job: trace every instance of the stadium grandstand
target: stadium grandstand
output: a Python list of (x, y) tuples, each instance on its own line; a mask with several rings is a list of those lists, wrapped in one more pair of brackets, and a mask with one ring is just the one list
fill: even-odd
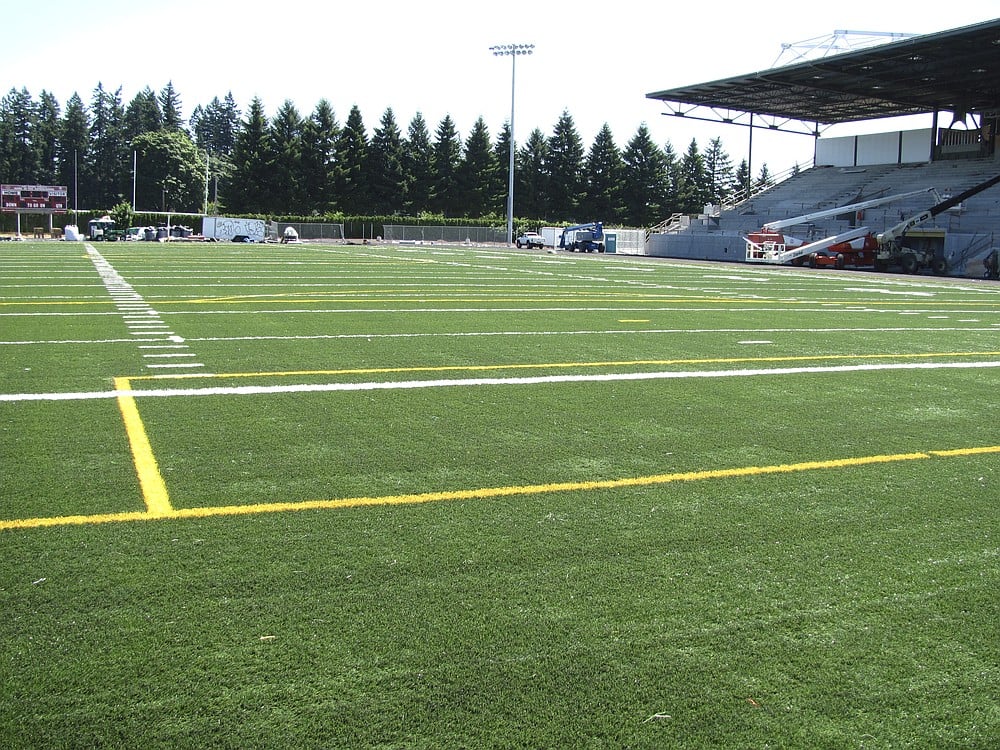
[[(906, 241), (926, 249), (936, 257), (933, 272), (957, 276), (978, 277), (988, 273), (1000, 243), (1000, 184), (985, 185), (1000, 174), (996, 135), (1000, 114), (1000, 19), (921, 36), (893, 35), (893, 42), (791, 63), (764, 71), (647, 94), (664, 104), (665, 115), (747, 126), (751, 135), (756, 128), (811, 134), (815, 139), (813, 164), (757, 194), (745, 193), (738, 204), (706, 207), (703, 215), (666, 217), (664, 223), (652, 231), (644, 251), (650, 256), (708, 260), (749, 260), (747, 236), (776, 221), (810, 240), (865, 234), (886, 236), (916, 216), (919, 220), (904, 230)], [(912, 115), (930, 116), (930, 128), (831, 138), (822, 135), (832, 125)]]

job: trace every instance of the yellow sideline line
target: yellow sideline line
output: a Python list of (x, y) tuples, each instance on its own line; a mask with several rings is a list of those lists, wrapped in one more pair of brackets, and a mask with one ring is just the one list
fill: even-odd
[(165, 483), (160, 472), (134, 397), (126, 394), (131, 391), (130, 379), (126, 377), (114, 378), (115, 389), (123, 394), (116, 397), (122, 416), (135, 467), (149, 517), (167, 517), (174, 513)]
[[(936, 457), (948, 458), (1000, 453), (1000, 445), (810, 461), (796, 463), (684, 472), (605, 480), (568, 482), (365, 497), (175, 509), (171, 507), (163, 488), (162, 505), (154, 509), (147, 496), (147, 511), (8, 520), (0, 520), (0, 530), (166, 519), (181, 519), (260, 514), (264, 513), (412, 504), (458, 500), (487, 499), (548, 493), (618, 489), (717, 479), (726, 479), (801, 472), (930, 459)], [(154, 462), (146, 471), (160, 476)], [(143, 482), (144, 493), (148, 483)]]

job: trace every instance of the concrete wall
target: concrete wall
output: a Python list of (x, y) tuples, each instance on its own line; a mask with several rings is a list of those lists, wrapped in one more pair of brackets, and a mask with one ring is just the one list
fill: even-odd
[(604, 230), (607, 235), (615, 234), (616, 238), (616, 245), (615, 252), (618, 254), (637, 255), (641, 255), (645, 254), (645, 230), (614, 228)]
[(741, 235), (727, 233), (695, 234), (682, 233), (678, 234), (655, 234), (651, 236), (646, 248), (646, 254), (652, 256), (690, 259), (695, 260), (744, 261), (746, 256), (745, 241)]
[(869, 165), (917, 163), (930, 161), (932, 130), (928, 128), (915, 130), (819, 139), (816, 144), (816, 166), (852, 167)]

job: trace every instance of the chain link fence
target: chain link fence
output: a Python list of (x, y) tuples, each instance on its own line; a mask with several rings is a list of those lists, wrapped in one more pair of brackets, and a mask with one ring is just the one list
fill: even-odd
[(388, 242), (409, 243), (431, 243), (436, 242), (452, 244), (506, 244), (507, 236), (505, 227), (432, 226), (392, 225), (386, 224), (383, 227), (385, 234), (384, 240)]
[(310, 222), (294, 223), (273, 221), (268, 224), (268, 239), (275, 241), (280, 240), (287, 227), (292, 227), (298, 235), (299, 240), (341, 241), (345, 239), (344, 225), (335, 223), (314, 223)]

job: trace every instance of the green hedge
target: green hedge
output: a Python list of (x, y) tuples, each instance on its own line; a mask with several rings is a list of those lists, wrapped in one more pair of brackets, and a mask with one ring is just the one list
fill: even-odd
[[(384, 225), (439, 226), (506, 227), (506, 219), (495, 217), (473, 218), (466, 217), (448, 218), (437, 215), (404, 216), (398, 215), (389, 216), (328, 214), (319, 216), (244, 214), (222, 213), (235, 218), (251, 218), (291, 223), (328, 223), (343, 224), (346, 238), (385, 236)], [(69, 224), (75, 224), (85, 232), (89, 220), (107, 215), (121, 215), (121, 205), (105, 210), (90, 210), (54, 215), (53, 226), (59, 228)], [(160, 226), (166, 223), (169, 214), (144, 212), (130, 216), (129, 226)], [(191, 227), (196, 232), (201, 232), (202, 214), (170, 213), (169, 218), (171, 224)], [(23, 234), (30, 233), (35, 226), (48, 226), (48, 215), (21, 214), (21, 230)], [(0, 218), (0, 232), (12, 233), (17, 229), (15, 214), (3, 214)], [(514, 223), (515, 233), (540, 225), (540, 220), (518, 219)]]

